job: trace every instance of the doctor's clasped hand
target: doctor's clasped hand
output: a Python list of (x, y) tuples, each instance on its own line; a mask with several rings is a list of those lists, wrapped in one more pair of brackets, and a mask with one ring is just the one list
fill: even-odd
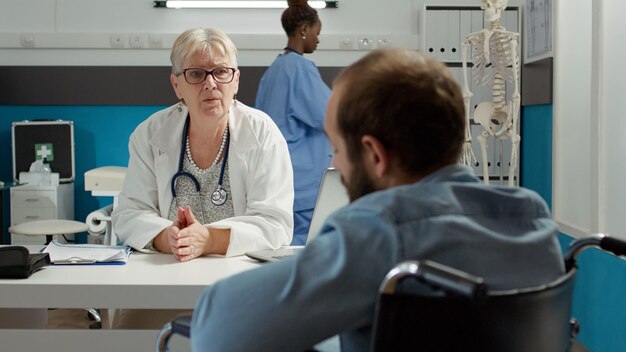
[(189, 207), (185, 207), (177, 209), (177, 219), (171, 226), (163, 230), (155, 239), (154, 243), (156, 248), (162, 252), (174, 254), (179, 261), (187, 261), (197, 257), (213, 253), (225, 252), (228, 242), (224, 240), (226, 230), (214, 228), (210, 230), (197, 221)]

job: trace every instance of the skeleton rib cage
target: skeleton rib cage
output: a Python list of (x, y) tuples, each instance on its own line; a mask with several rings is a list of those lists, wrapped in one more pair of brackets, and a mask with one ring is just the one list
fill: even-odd
[[(519, 42), (519, 33), (515, 33), (501, 30), (494, 30), (490, 36), (488, 31), (484, 30), (469, 36), (468, 41), (472, 48), (472, 55), (473, 65), (472, 69), (473, 83), (477, 86), (483, 86), (491, 82), (495, 79), (496, 73), (502, 78), (513, 83), (514, 78), (514, 74), (519, 78), (519, 55), (511, 52), (511, 43), (514, 41)], [(516, 65), (518, 72), (512, 73), (513, 62), (510, 60), (515, 60)], [(488, 39), (488, 50), (485, 50), (485, 43)], [(489, 58), (485, 53), (489, 53)]]

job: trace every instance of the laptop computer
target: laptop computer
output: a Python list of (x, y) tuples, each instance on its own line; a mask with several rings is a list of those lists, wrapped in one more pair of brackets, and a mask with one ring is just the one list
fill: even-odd
[[(307, 236), (306, 244), (308, 244), (313, 240), (320, 230), (326, 219), (330, 214), (339, 208), (348, 204), (349, 200), (346, 189), (341, 181), (341, 176), (339, 171), (333, 168), (327, 168), (324, 172), (318, 193), (315, 206), (313, 213), (309, 230)], [(305, 247), (303, 246), (288, 246), (273, 250), (264, 250), (247, 252), (246, 256), (262, 262), (269, 262), (281, 260), (294, 255)]]

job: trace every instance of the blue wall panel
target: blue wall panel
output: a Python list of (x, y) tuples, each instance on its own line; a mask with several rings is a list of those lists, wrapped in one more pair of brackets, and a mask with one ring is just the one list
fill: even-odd
[[(11, 124), (15, 121), (43, 119), (60, 119), (74, 122), (75, 153), (75, 220), (84, 221), (87, 215), (92, 211), (110, 203), (113, 199), (109, 197), (94, 197), (84, 190), (84, 172), (97, 167), (114, 165), (119, 166), (126, 166), (128, 161), (128, 138), (137, 125), (163, 106), (0, 106), (0, 180), (7, 181), (12, 179)], [(5, 193), (3, 205), (5, 224), (9, 223), (9, 211), (8, 192)], [(79, 242), (85, 242), (86, 235), (80, 235)], [(8, 239), (5, 225), (4, 234), (5, 244)]]
[[(577, 261), (579, 269), (576, 280), (573, 308), (573, 316), (580, 322), (581, 328), (577, 340), (593, 352), (626, 351), (626, 335), (623, 330), (626, 325), (626, 310), (623, 303), (626, 296), (626, 261), (596, 249), (588, 249), (580, 254)], [(521, 162), (521, 181), (523, 186), (535, 190), (550, 204), (552, 196), (552, 105), (524, 106), (521, 127), (522, 131)], [(564, 250), (574, 238), (562, 233), (559, 239)]]
[[(581, 327), (577, 339), (592, 352), (626, 351), (626, 335), (623, 330), (626, 325), (626, 310), (623, 303), (626, 296), (626, 260), (593, 248), (582, 252), (577, 258), (578, 270), (576, 281), (573, 308), (573, 315), (580, 323)], [(561, 235), (561, 243), (564, 248), (573, 239), (566, 235)]]
[(552, 192), (552, 136), (553, 132), (552, 123), (552, 105), (536, 105), (524, 107), (521, 122), (521, 135), (522, 137), (520, 151), (521, 160), (520, 173), (520, 182), (522, 186), (532, 189), (540, 193), (551, 208)]

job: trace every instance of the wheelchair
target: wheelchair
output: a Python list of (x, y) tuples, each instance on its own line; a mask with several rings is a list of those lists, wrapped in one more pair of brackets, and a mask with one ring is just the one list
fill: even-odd
[[(583, 249), (593, 246), (617, 255), (626, 255), (626, 242), (601, 234), (572, 241), (564, 256), (566, 273), (553, 282), (535, 287), (497, 291), (491, 291), (483, 279), (441, 264), (429, 261), (406, 261), (398, 264), (389, 271), (380, 286), (373, 327), (371, 348), (373, 352), (394, 351), (425, 351), (540, 352), (571, 351), (572, 343), (579, 328), (578, 322), (571, 317), (572, 299), (577, 268), (576, 257)], [(166, 324), (157, 337), (156, 351), (167, 351), (170, 338), (175, 334), (190, 337), (191, 316), (181, 316)], [(406, 293), (401, 288), (404, 280), (412, 280), (421, 288), (418, 293)]]
[[(550, 283), (534, 287), (513, 290), (491, 291), (481, 278), (437, 263), (426, 261), (406, 261), (395, 266), (387, 275), (380, 286), (373, 331), (372, 351), (478, 351), (537, 352), (572, 351), (573, 342), (580, 327), (577, 321), (571, 317), (572, 300), (577, 269), (575, 255), (591, 245), (620, 256), (626, 254), (626, 242), (602, 235), (596, 235), (574, 241), (564, 255), (566, 273)], [(418, 294), (402, 292), (401, 285), (406, 280), (414, 280), (421, 289)]]

